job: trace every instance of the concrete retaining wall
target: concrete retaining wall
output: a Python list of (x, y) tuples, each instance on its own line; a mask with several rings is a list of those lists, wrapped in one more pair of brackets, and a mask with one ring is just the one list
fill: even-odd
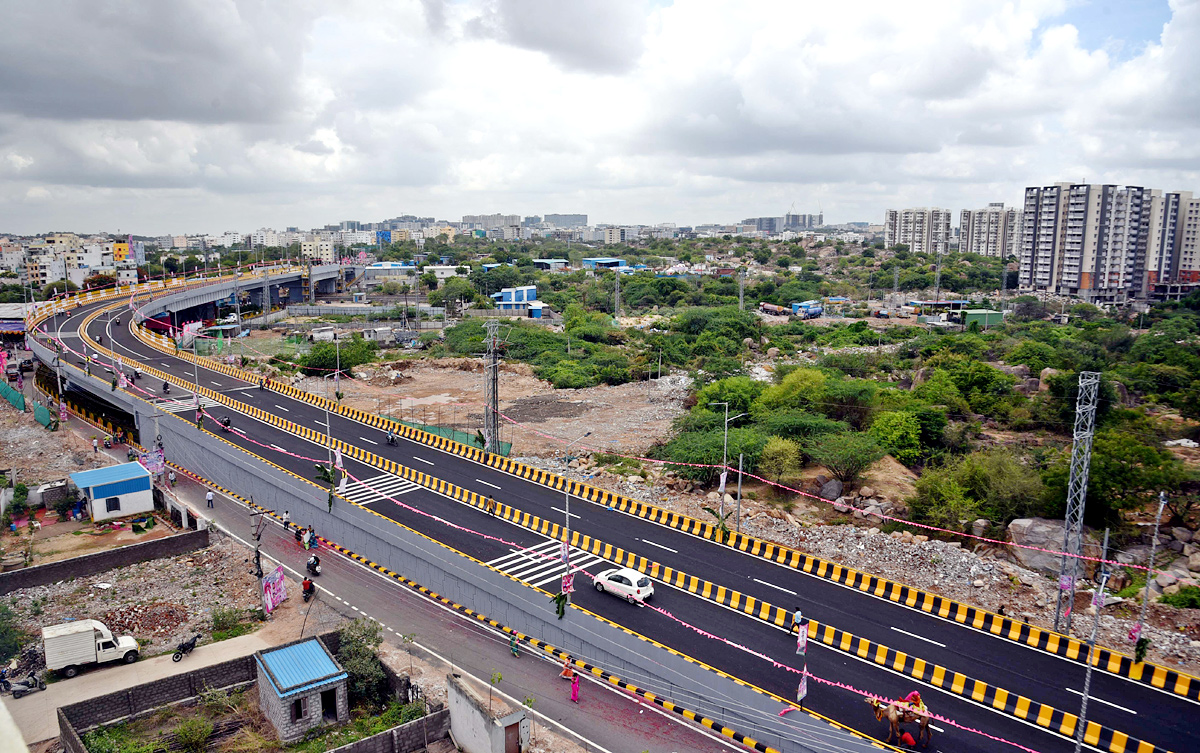
[(330, 753), (410, 753), (424, 748), (426, 744), (442, 740), (450, 734), (450, 713), (448, 709), (441, 709), (421, 718), (378, 734), (332, 750)]
[(74, 557), (69, 559), (12, 571), (0, 573), (0, 596), (18, 589), (44, 585), (81, 576), (86, 576), (112, 569), (163, 557), (170, 557), (204, 548), (209, 545), (209, 530), (200, 530), (176, 534), (168, 537), (126, 546), (112, 550)]

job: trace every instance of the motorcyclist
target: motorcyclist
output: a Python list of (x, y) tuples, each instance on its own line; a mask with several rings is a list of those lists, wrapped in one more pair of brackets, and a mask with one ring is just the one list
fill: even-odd
[(314, 571), (320, 567), (320, 560), (317, 554), (314, 553), (308, 560), (307, 565), (310, 571)]
[(302, 592), (306, 598), (311, 597), (315, 591), (315, 586), (312, 580), (306, 576), (302, 582)]
[(389, 427), (387, 434), (386, 440), (388, 445), (394, 445), (396, 442), (394, 431)]
[(169, 394), (170, 388), (170, 383), (168, 382), (164, 382), (163, 385), (162, 390), (164, 394)]

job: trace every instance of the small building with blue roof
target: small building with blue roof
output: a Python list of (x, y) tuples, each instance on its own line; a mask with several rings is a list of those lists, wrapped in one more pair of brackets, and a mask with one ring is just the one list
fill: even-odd
[(286, 743), (300, 739), (312, 728), (328, 723), (343, 723), (349, 721), (349, 709), (347, 683), (348, 675), (322, 641), (313, 637), (256, 652), (257, 680), (261, 710), (275, 727), (282, 741)]
[(154, 507), (150, 472), (138, 462), (133, 462), (68, 474), (71, 480), (80, 490), (89, 510), (90, 517), (97, 522), (109, 519), (152, 512)]

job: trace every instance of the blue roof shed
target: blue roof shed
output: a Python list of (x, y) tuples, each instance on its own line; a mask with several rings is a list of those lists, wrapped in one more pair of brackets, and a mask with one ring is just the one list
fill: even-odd
[(92, 499), (97, 499), (151, 490), (151, 473), (139, 463), (133, 462), (69, 474), (72, 482)]
[(277, 648), (259, 652), (257, 657), (278, 696), (282, 698), (301, 694), (308, 690), (347, 678), (347, 673), (343, 670), (321, 642), (315, 638)]

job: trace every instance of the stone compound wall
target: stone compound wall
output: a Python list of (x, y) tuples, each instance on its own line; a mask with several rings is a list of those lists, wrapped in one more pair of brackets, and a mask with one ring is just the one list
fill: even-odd
[(66, 560), (0, 573), (0, 596), (18, 589), (44, 585), (85, 575), (89, 575), (158, 558), (175, 556), (207, 547), (209, 543), (209, 531), (203, 530), (183, 533), (107, 551), (75, 557)]
[(450, 732), (450, 714), (449, 709), (443, 708), (424, 717), (375, 735), (335, 749), (329, 753), (409, 753), (423, 749), (427, 742), (431, 743), (447, 738)]

